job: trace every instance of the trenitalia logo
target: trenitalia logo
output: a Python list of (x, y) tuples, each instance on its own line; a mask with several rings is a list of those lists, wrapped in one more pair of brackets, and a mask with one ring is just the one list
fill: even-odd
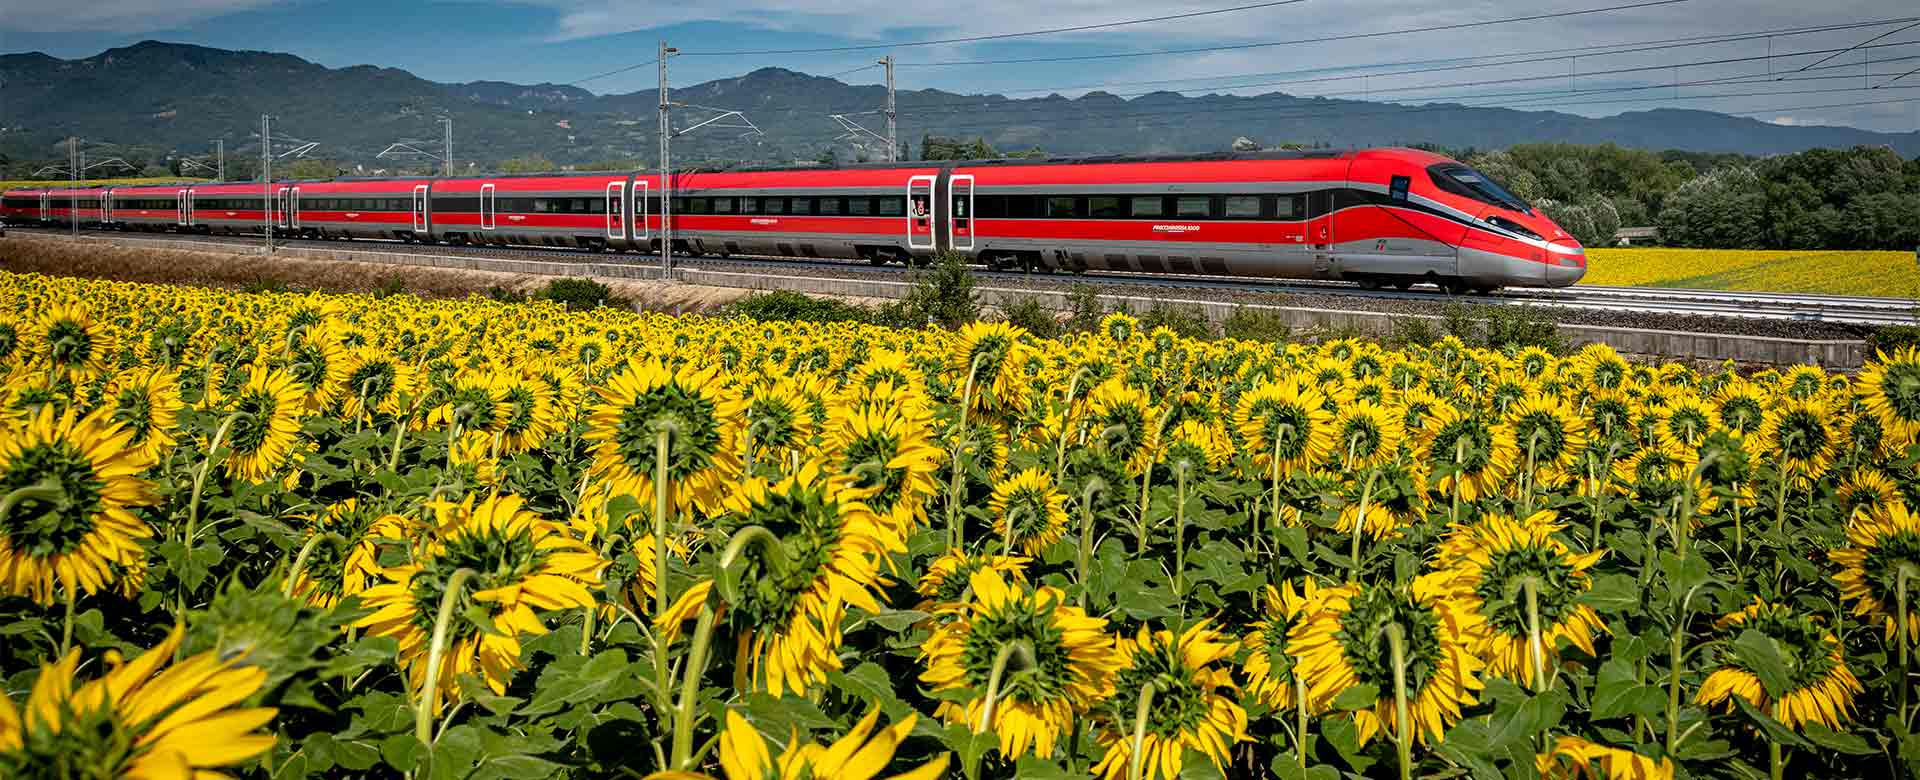
[(778, 219), (765, 218), (755, 218), (750, 220), (750, 224), (757, 225), (777, 225), (779, 221)]
[(1194, 224), (1186, 224), (1182, 225), (1152, 225), (1152, 231), (1158, 233), (1181, 233), (1198, 232), (1202, 226)]

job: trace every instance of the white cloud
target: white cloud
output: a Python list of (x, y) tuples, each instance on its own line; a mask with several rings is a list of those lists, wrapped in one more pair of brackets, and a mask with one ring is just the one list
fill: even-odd
[(80, 2), (59, 2), (55, 0), (0, 0), (0, 29), (37, 33), (64, 32), (90, 32), (137, 33), (176, 28), (217, 16), (276, 4), (282, 0), (84, 0)]

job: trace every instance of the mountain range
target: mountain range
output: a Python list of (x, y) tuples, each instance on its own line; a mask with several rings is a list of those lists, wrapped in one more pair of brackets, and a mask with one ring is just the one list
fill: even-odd
[[(541, 155), (561, 164), (614, 160), (652, 162), (656, 156), (656, 91), (599, 95), (576, 86), (485, 81), (440, 84), (398, 69), (369, 66), (330, 68), (284, 53), (237, 51), (150, 41), (71, 61), (36, 52), (0, 55), (0, 153), (17, 160), (64, 159), (64, 138), (197, 154), (224, 138), (230, 156), (257, 155), (261, 113), (273, 114), (275, 137), (320, 143), (312, 155), (353, 163), (378, 164), (374, 156), (395, 141), (438, 152), (441, 116), (455, 121), (455, 158), (487, 165), (511, 157)], [(1449, 147), (1493, 148), (1531, 142), (1612, 143), (1633, 147), (1765, 155), (1823, 147), (1887, 144), (1906, 157), (1920, 155), (1920, 132), (1881, 133), (1847, 127), (1782, 125), (1701, 110), (1659, 109), (1592, 118), (1561, 112), (1440, 104), (1408, 105), (1267, 93), (1255, 96), (1158, 92), (1127, 98), (1103, 92), (1027, 98), (912, 90), (898, 92), (900, 139), (917, 150), (923, 134), (983, 138), (1002, 151), (1038, 148), (1054, 155), (1223, 151), (1242, 138), (1265, 144), (1293, 143), (1340, 146), (1425, 143)], [(761, 132), (709, 127), (675, 139), (675, 163), (778, 162), (816, 159), (831, 149), (840, 160), (884, 156), (884, 144), (849, 140), (830, 115), (838, 113), (884, 134), (884, 88), (767, 67), (744, 75), (673, 90), (676, 103), (739, 110)], [(703, 108), (677, 109), (677, 128), (713, 115)]]

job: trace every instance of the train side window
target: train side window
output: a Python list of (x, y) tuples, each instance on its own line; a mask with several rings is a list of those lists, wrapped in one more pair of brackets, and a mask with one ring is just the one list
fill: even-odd
[(1204, 196), (1183, 196), (1176, 198), (1176, 214), (1179, 218), (1188, 219), (1204, 219), (1211, 215), (1211, 198)]
[(739, 211), (743, 214), (756, 214), (760, 212), (760, 207), (761, 199), (756, 197), (743, 197), (739, 199)]
[(1305, 204), (1306, 196), (1301, 194), (1276, 195), (1275, 219), (1296, 220), (1305, 217)]
[(1111, 219), (1124, 217), (1120, 197), (1112, 197), (1098, 196), (1088, 198), (1088, 216), (1097, 219)]
[(1165, 199), (1160, 196), (1138, 196), (1130, 198), (1130, 215), (1135, 218), (1160, 218), (1165, 216), (1166, 212)]
[(1397, 175), (1390, 178), (1389, 200), (1396, 202), (1406, 202), (1408, 198), (1408, 192), (1410, 184), (1410, 176)]
[(710, 213), (711, 198), (691, 198), (689, 201), (689, 207), (686, 213), (696, 215), (701, 215)]
[(731, 197), (723, 197), (714, 199), (714, 214), (729, 214), (734, 213), (736, 199)]
[(787, 199), (783, 197), (769, 197), (762, 200), (762, 211), (766, 214), (783, 214), (787, 213)]
[(977, 194), (974, 197), (975, 217), (983, 219), (992, 218), (1003, 218), (1006, 214), (1005, 196)]
[(901, 197), (883, 197), (878, 199), (877, 209), (879, 216), (903, 216), (905, 212), (905, 199)]
[(814, 213), (813, 198), (795, 197), (791, 199), (790, 213), (797, 215), (810, 215)]
[(819, 199), (817, 212), (821, 215), (838, 215), (844, 211), (842, 205), (843, 199), (836, 197), (824, 197)]
[(857, 216), (866, 216), (874, 214), (874, 198), (866, 197), (853, 197), (848, 199), (848, 205), (847, 214)]
[(1226, 196), (1224, 200), (1224, 216), (1228, 219), (1258, 219), (1261, 215), (1261, 205), (1259, 196)]
[(1007, 196), (1006, 217), (1023, 219), (1040, 217), (1042, 212), (1041, 200), (1038, 196), (1020, 195)]
[(1046, 198), (1045, 207), (1045, 217), (1052, 219), (1073, 218), (1075, 213), (1076, 198), (1055, 196)]

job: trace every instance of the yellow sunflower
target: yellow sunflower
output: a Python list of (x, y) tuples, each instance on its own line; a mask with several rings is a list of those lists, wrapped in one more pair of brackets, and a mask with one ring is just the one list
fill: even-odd
[[(970, 576), (972, 595), (952, 621), (938, 627), (922, 647), (921, 658), (926, 667), (919, 679), (934, 691), (971, 690), (979, 694), (963, 702), (944, 701), (936, 712), (938, 717), (998, 736), (1001, 755), (1010, 762), (1031, 753), (1045, 760), (1053, 756), (1057, 742), (1071, 727), (1073, 720), (1113, 692), (1113, 675), (1119, 663), (1104, 632), (1108, 621), (1066, 604), (1063, 592), (1049, 586), (1035, 589), (1007, 582), (994, 569), (984, 568)], [(992, 723), (981, 723), (991, 707)], [(985, 699), (989, 692), (997, 696), (991, 704)], [(994, 690), (996, 664), (1001, 671)]]
[(1867, 410), (1881, 419), (1884, 434), (1900, 443), (1911, 444), (1920, 440), (1920, 347), (1909, 347), (1897, 350), (1891, 355), (1881, 353), (1861, 371), (1855, 387)]
[(1111, 379), (1096, 387), (1083, 411), (1083, 417), (1076, 429), (1083, 432), (1088, 444), (1111, 454), (1126, 466), (1131, 475), (1137, 476), (1151, 465), (1157, 446), (1157, 422), (1145, 393), (1119, 379)]
[(224, 658), (216, 651), (203, 652), (170, 664), (185, 635), (185, 627), (177, 624), (165, 640), (129, 662), (116, 651), (107, 651), (103, 676), (82, 683), (77, 680), (81, 652), (76, 648), (56, 662), (43, 665), (23, 708), (0, 693), (0, 777), (81, 777), (186, 780), (227, 777), (218, 769), (240, 765), (274, 748), (276, 736), (260, 731), (277, 715), (277, 709), (236, 707), (254, 695), (269, 678), (266, 668), (246, 664), (246, 657)]
[[(719, 737), (719, 763), (725, 780), (874, 780), (892, 764), (899, 746), (911, 733), (918, 716), (911, 713), (891, 727), (875, 732), (880, 710), (871, 710), (844, 736), (825, 746), (800, 740), (795, 732), (777, 757), (769, 750), (766, 737), (734, 709), (726, 710), (726, 729)], [(882, 780), (939, 780), (944, 776), (951, 755), (943, 753), (937, 758), (905, 772), (887, 776)], [(646, 780), (713, 780), (710, 776), (698, 773), (671, 771), (649, 774)]]
[(562, 427), (556, 411), (554, 394), (545, 384), (533, 378), (515, 374), (502, 375), (498, 380), (505, 412), (504, 420), (499, 427), (500, 440), (499, 455), (508, 456), (538, 449)]
[(404, 397), (416, 391), (414, 373), (411, 366), (384, 350), (369, 347), (353, 350), (346, 356), (347, 372), (343, 380), (342, 397), (344, 401), (343, 411), (347, 417), (357, 419), (377, 414), (393, 417), (405, 412)]
[(254, 483), (263, 483), (289, 460), (294, 451), (305, 401), (305, 390), (286, 371), (255, 366), (247, 370), (245, 381), (229, 395), (224, 394), (214, 399), (220, 411), (232, 423), (221, 446), (229, 452), (224, 465), (230, 477)]
[(348, 498), (328, 507), (325, 513), (313, 519), (303, 533), (303, 545), (319, 534), (334, 534), (340, 537), (338, 542), (321, 541), (314, 543), (308, 559), (291, 587), (292, 594), (319, 608), (332, 608), (342, 598), (359, 595), (380, 579), (383, 570), (378, 561), (382, 549), (405, 549), (416, 527), (408, 518), (388, 513), (370, 503), (363, 504), (356, 498)]
[(1398, 624), (1404, 633), (1405, 679), (1412, 741), (1436, 743), (1475, 701), (1475, 692), (1483, 687), (1478, 677), (1484, 663), (1471, 651), (1471, 618), (1452, 595), (1454, 589), (1443, 573), (1421, 576), (1404, 592), (1390, 585), (1351, 584), (1324, 590), (1314, 610), (1289, 633), (1289, 649), (1299, 661), (1294, 672), (1307, 682), (1309, 707), (1330, 711), (1339, 695), (1356, 685), (1367, 685), (1380, 692), (1380, 698), (1352, 714), (1360, 743), (1365, 744), (1395, 719), (1395, 675), (1389, 637), (1383, 627)]
[(1025, 568), (1033, 559), (1021, 556), (972, 554), (951, 549), (927, 565), (926, 571), (916, 584), (916, 592), (925, 599), (916, 609), (939, 613), (951, 612), (966, 609), (964, 596), (976, 572), (990, 570), (1012, 582), (1022, 584), (1026, 582)]
[[(776, 484), (754, 477), (737, 484), (726, 498), (726, 507), (742, 525), (759, 525), (778, 537), (779, 556), (747, 556), (738, 579), (741, 590), (725, 603), (725, 623), (742, 643), (753, 673), (775, 697), (789, 691), (802, 694), (827, 680), (827, 673), (840, 668), (841, 627), (848, 605), (880, 613), (879, 589), (887, 583), (878, 570), (882, 558), (906, 550), (898, 534), (858, 498), (862, 493), (844, 475), (830, 475), (816, 459)], [(673, 637), (714, 591), (714, 580), (696, 582), (658, 621)]]
[(1772, 399), (1760, 387), (1742, 378), (1735, 377), (1716, 391), (1707, 402), (1719, 426), (1745, 435), (1758, 432), (1766, 416), (1766, 410), (1772, 403)]
[(77, 384), (110, 372), (110, 359), (117, 350), (117, 340), (103, 324), (92, 317), (85, 306), (75, 303), (54, 305), (39, 318), (36, 331), (39, 338), (39, 357), (44, 358), (59, 376)]
[(1769, 409), (1762, 425), (1757, 442), (1760, 461), (1779, 467), (1797, 485), (1805, 485), (1824, 478), (1848, 426), (1844, 416), (1819, 399), (1794, 398), (1781, 401)]
[(681, 511), (694, 505), (710, 513), (718, 508), (726, 482), (741, 470), (734, 441), (738, 407), (714, 370), (686, 366), (672, 370), (657, 359), (646, 362), (634, 360), (595, 391), (599, 400), (592, 410), (585, 439), (593, 444), (593, 461), (589, 472), (594, 478), (608, 481), (615, 493), (652, 497), (658, 433), (668, 433), (666, 468), (674, 506)]
[(1588, 448), (1586, 422), (1571, 411), (1566, 403), (1556, 397), (1535, 394), (1519, 400), (1508, 408), (1504, 423), (1512, 431), (1516, 450), (1522, 457), (1522, 473), (1527, 454), (1531, 451), (1534, 467), (1532, 483), (1549, 488), (1559, 488), (1574, 477), (1577, 457)]
[(1061, 539), (1066, 529), (1065, 497), (1057, 488), (1050, 472), (1033, 466), (995, 485), (989, 503), (994, 519), (994, 532), (1007, 542), (1007, 554), (1017, 550), (1030, 556), (1037, 555)]
[[(1592, 587), (1590, 569), (1605, 553), (1576, 554), (1553, 535), (1564, 529), (1552, 511), (1541, 511), (1521, 521), (1493, 513), (1468, 526), (1457, 527), (1443, 544), (1441, 559), (1435, 563), (1450, 577), (1474, 654), (1487, 663), (1487, 673), (1535, 685), (1535, 661), (1543, 671), (1558, 666), (1558, 644), (1563, 639), (1591, 657), (1597, 656), (1593, 637), (1608, 630), (1598, 614), (1578, 600)], [(1533, 583), (1540, 628), (1541, 657), (1536, 659), (1529, 627), (1531, 618), (1525, 583)]]
[(835, 409), (827, 422), (824, 451), (829, 462), (837, 472), (850, 476), (861, 500), (888, 520), (889, 524), (903, 536), (926, 519), (926, 502), (937, 487), (935, 477), (943, 456), (930, 440), (931, 419), (917, 400), (919, 395), (882, 382), (861, 400)]
[(1113, 647), (1119, 665), (1105, 726), (1095, 736), (1106, 752), (1091, 772), (1105, 780), (1127, 778), (1135, 755), (1134, 733), (1120, 724), (1132, 723), (1144, 690), (1151, 684), (1153, 693), (1140, 745), (1141, 778), (1177, 779), (1184, 765), (1184, 752), (1190, 749), (1208, 757), (1217, 772), (1225, 767), (1232, 744), (1249, 739), (1247, 714), (1228, 692), (1236, 690), (1229, 667), (1220, 664), (1234, 656), (1238, 643), (1201, 621), (1177, 635), (1167, 630), (1153, 632), (1143, 625), (1133, 639), (1120, 638)]
[(1017, 354), (1022, 348), (1020, 341), (1026, 330), (1004, 322), (974, 322), (963, 327), (952, 341), (948, 364), (953, 373), (953, 385), (963, 390), (971, 374), (972, 387), (971, 410), (977, 412), (998, 415), (1014, 414), (1024, 407), (1027, 396), (1014, 368), (1018, 362)]
[(750, 463), (757, 453), (763, 451), (769, 453), (776, 464), (785, 464), (787, 452), (808, 450), (812, 445), (818, 427), (813, 405), (801, 393), (796, 382), (788, 377), (778, 381), (766, 383), (754, 389), (748, 396), (745, 407), (744, 444), (747, 459)]
[[(1897, 604), (1898, 581), (1904, 568), (1910, 589), (1920, 582), (1920, 513), (1913, 512), (1901, 501), (1876, 506), (1868, 515), (1854, 519), (1848, 527), (1848, 546), (1830, 551), (1829, 560), (1841, 569), (1834, 577), (1844, 600), (1853, 602), (1852, 614), (1882, 625), (1887, 638), (1891, 640), (1898, 631)], [(1906, 624), (1909, 634), (1907, 641), (1920, 641), (1920, 613), (1910, 591)]]
[(176, 375), (162, 368), (131, 370), (116, 377), (108, 390), (113, 407), (112, 419), (131, 435), (129, 445), (137, 449), (138, 458), (149, 463), (157, 463), (177, 442), (174, 433), (179, 423), (179, 412), (183, 407)]
[(1898, 501), (1900, 497), (1897, 484), (1882, 471), (1869, 467), (1856, 468), (1836, 489), (1834, 499), (1839, 508), (1841, 518), (1851, 518), (1858, 512), (1871, 512), (1877, 507)]
[(1270, 585), (1265, 588), (1262, 601), (1262, 619), (1254, 624), (1243, 643), (1249, 654), (1243, 666), (1247, 681), (1247, 692), (1257, 701), (1272, 710), (1284, 710), (1298, 706), (1297, 678), (1295, 674), (1297, 659), (1289, 650), (1288, 634), (1313, 608), (1322, 590), (1312, 578), (1304, 578), (1302, 589), (1296, 590), (1292, 581), (1284, 582), (1278, 590)]
[(1604, 746), (1576, 736), (1563, 736), (1556, 739), (1552, 751), (1536, 755), (1536, 770), (1543, 780), (1674, 780), (1675, 768), (1670, 758), (1653, 759), (1629, 750)]
[(153, 534), (149, 526), (130, 510), (158, 502), (151, 486), (137, 476), (151, 465), (130, 442), (130, 434), (112, 423), (105, 408), (78, 420), (70, 411), (57, 416), (52, 408), (44, 408), (22, 428), (0, 427), (0, 538), (0, 593), (25, 596), (44, 606), (55, 603), (56, 584), (70, 596), (89, 595), (113, 585), (121, 567), (144, 566), (145, 550), (140, 542)]
[(443, 702), (459, 695), (458, 677), (474, 674), (496, 693), (503, 693), (514, 671), (521, 666), (519, 637), (546, 634), (540, 612), (589, 607), (596, 603), (593, 593), (605, 564), (595, 552), (571, 537), (562, 526), (525, 510), (522, 497), (496, 494), (481, 501), (471, 494), (460, 503), (439, 502), (433, 506), (438, 530), (425, 544), (416, 560), (384, 570), (386, 582), (367, 588), (361, 595), (362, 603), (375, 611), (355, 623), (371, 636), (389, 636), (399, 642), (399, 662), (407, 671), (413, 691), (425, 687), (432, 630), (443, 598), (457, 576), (470, 578), (457, 596), (437, 682)]
[(1501, 493), (1507, 479), (1521, 467), (1513, 429), (1448, 405), (1435, 409), (1421, 432), (1418, 457), (1435, 466), (1445, 464), (1452, 469), (1437, 476), (1435, 486), (1443, 493), (1453, 493), (1457, 481), (1460, 500), (1469, 502)]
[(1281, 380), (1263, 384), (1242, 395), (1236, 408), (1235, 425), (1263, 476), (1276, 467), (1281, 476), (1293, 474), (1325, 460), (1337, 445), (1332, 414), (1326, 410), (1326, 397), (1317, 387), (1297, 385), (1291, 381)]
[(1789, 728), (1798, 728), (1811, 722), (1838, 731), (1852, 718), (1853, 698), (1864, 690), (1847, 665), (1838, 639), (1812, 616), (1800, 614), (1788, 605), (1770, 604), (1756, 597), (1753, 603), (1720, 619), (1715, 627), (1730, 635), (1756, 631), (1770, 643), (1791, 677), (1776, 699), (1742, 656), (1740, 646), (1732, 645), (1722, 658), (1723, 664), (1705, 679), (1695, 699), (1702, 706), (1724, 705), (1729, 712), (1734, 708), (1731, 698), (1737, 696), (1763, 710)]

